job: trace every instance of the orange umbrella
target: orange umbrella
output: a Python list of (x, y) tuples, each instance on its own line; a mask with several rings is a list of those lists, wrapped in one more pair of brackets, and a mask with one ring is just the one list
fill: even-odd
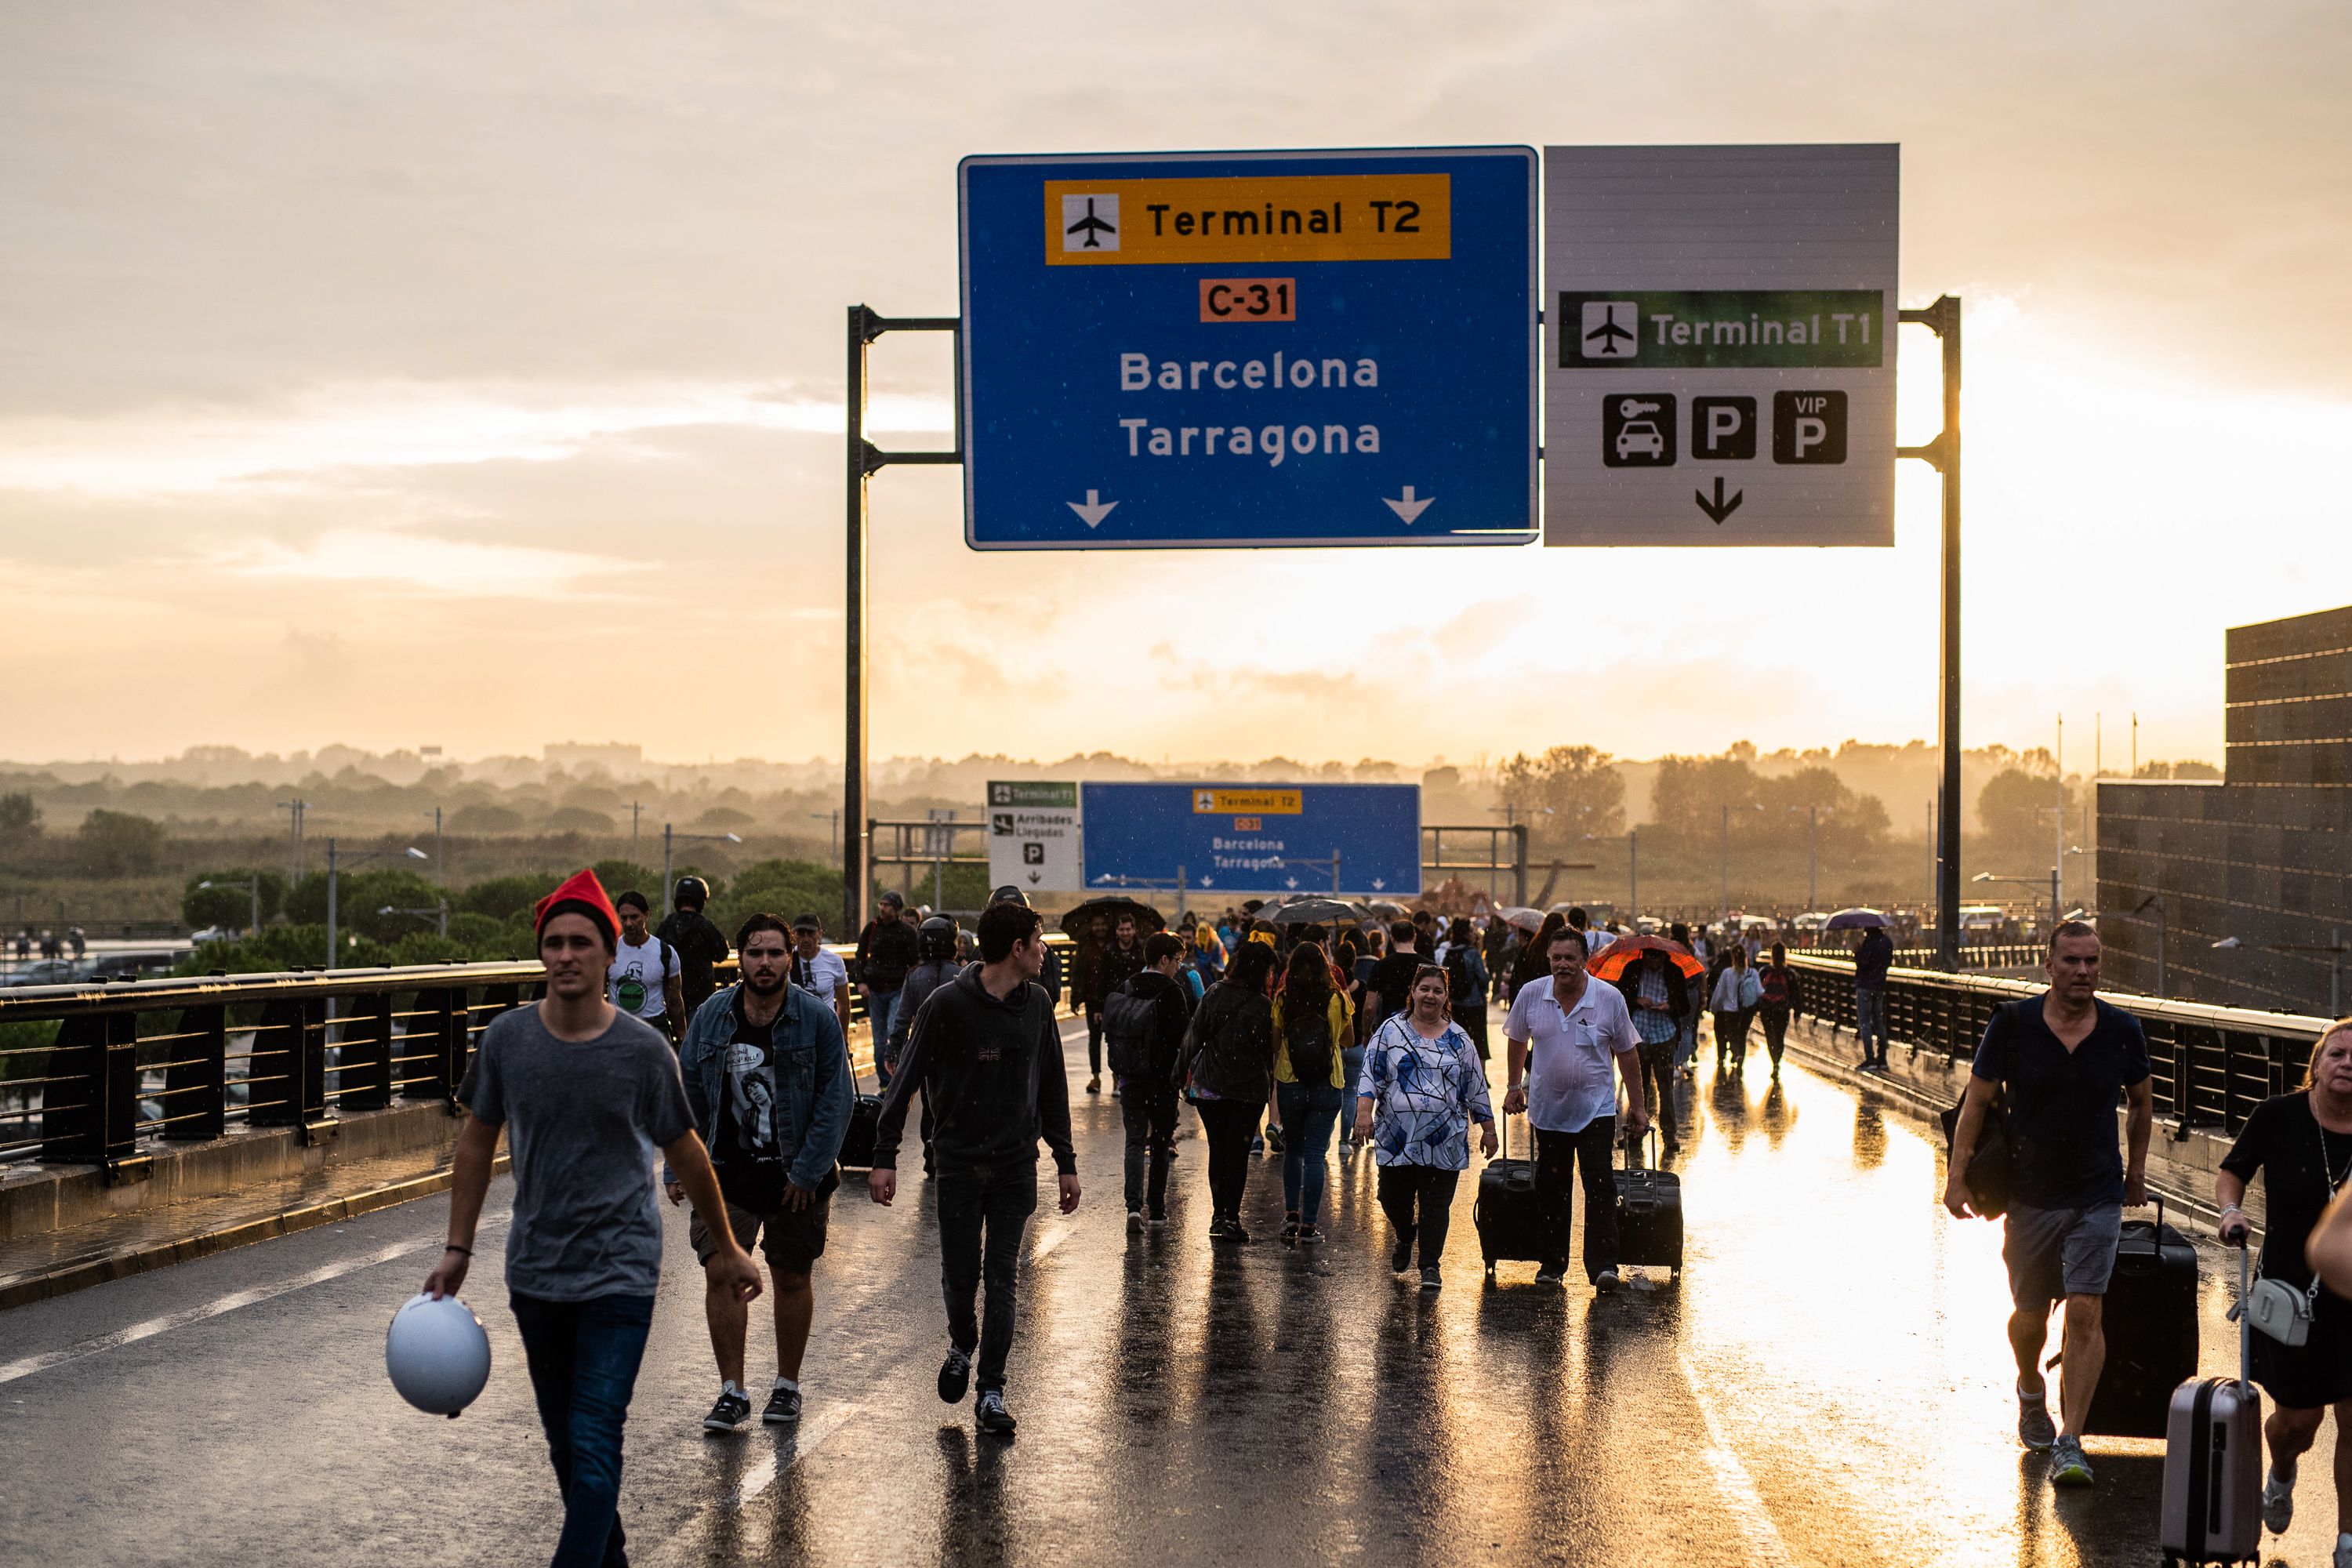
[(1701, 978), (1706, 968), (1680, 944), (1666, 939), (1646, 934), (1618, 936), (1590, 967), (1590, 972), (1595, 979), (1613, 984), (1622, 976), (1624, 970), (1644, 952), (1656, 951), (1667, 954), (1671, 963), (1687, 978)]

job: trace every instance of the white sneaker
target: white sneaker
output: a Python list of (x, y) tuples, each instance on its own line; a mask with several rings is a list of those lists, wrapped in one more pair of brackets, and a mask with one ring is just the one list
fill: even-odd
[(2267, 1474), (2261, 1499), (2261, 1513), (2263, 1523), (2273, 1534), (2284, 1535), (2288, 1530), (2293, 1520), (2294, 1477), (2281, 1478), (2273, 1467)]

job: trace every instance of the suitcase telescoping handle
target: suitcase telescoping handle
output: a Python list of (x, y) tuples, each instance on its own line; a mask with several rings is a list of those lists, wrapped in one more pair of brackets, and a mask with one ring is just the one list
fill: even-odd
[(2239, 1381), (2242, 1398), (2247, 1393), (2251, 1381), (2251, 1314), (2245, 1310), (2250, 1285), (2249, 1239), (2242, 1236), (2238, 1247), (2240, 1258), (2240, 1288), (2237, 1299), (2241, 1342), (2241, 1373)]

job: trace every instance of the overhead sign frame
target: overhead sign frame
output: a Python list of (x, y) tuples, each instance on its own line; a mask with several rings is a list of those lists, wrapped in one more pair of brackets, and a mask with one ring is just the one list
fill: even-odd
[(1525, 544), (1538, 538), (1541, 508), (1538, 156), (1529, 146), (969, 156), (959, 164), (961, 326), (958, 395), (963, 440), (966, 543), (976, 550), (1358, 547), (1394, 544)]

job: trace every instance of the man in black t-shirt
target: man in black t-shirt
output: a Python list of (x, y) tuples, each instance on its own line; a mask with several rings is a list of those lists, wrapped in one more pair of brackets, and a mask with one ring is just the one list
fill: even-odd
[[(1945, 1202), (1956, 1217), (1974, 1213), (1965, 1174), (1987, 1114), (2005, 1114), (2012, 1159), (2003, 1249), (2015, 1308), (2008, 1328), (2019, 1372), (2020, 1437), (2029, 1447), (2052, 1449), (2051, 1479), (2055, 1486), (2087, 1486), (2093, 1479), (2079, 1441), (2105, 1359), (2102, 1310), (2120, 1235), (2121, 1209), (2147, 1202), (2145, 1170), (2153, 1117), (2148, 1049), (2137, 1019), (2096, 999), (2101, 949), (2096, 931), (2079, 921), (2056, 926), (2045, 963), (2049, 991), (1998, 1009), (1976, 1054), (1955, 1132)], [(2066, 1304), (2063, 1356), (2062, 1428), (2052, 1424), (2041, 1362), (2053, 1300), (2062, 1295)], [(2128, 1165), (2118, 1156), (2115, 1116), (2119, 1095), (2128, 1100)]]
[(1433, 958), (1416, 951), (1418, 932), (1411, 921), (1397, 921), (1389, 928), (1390, 953), (1377, 962), (1365, 986), (1365, 998), (1359, 1014), (1359, 1040), (1367, 1045), (1386, 1019), (1409, 1007), (1414, 975), (1423, 964), (1434, 963)]
[(708, 883), (697, 876), (680, 877), (674, 889), (674, 908), (655, 933), (677, 952), (680, 965), (680, 982), (685, 1015), (688, 1019), (716, 988), (714, 965), (728, 957), (729, 947), (723, 933), (705, 915), (709, 894)]

